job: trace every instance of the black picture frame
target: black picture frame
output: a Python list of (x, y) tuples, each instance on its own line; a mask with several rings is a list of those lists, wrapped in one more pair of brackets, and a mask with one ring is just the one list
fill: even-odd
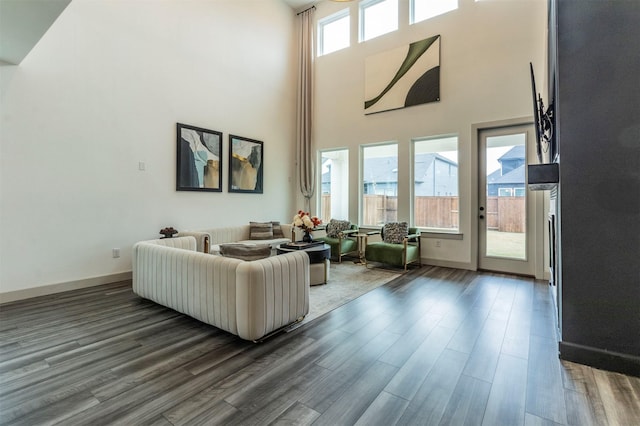
[(222, 192), (222, 150), (223, 136), (222, 132), (184, 124), (177, 122), (177, 152), (176, 191), (191, 191)]
[(230, 134), (229, 139), (228, 186), (228, 191), (238, 193), (263, 193), (263, 161), (264, 155), (263, 142), (258, 140)]

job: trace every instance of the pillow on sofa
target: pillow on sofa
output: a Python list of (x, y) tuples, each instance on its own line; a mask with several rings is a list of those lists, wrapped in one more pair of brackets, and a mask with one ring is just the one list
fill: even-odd
[(250, 235), (249, 239), (254, 240), (260, 240), (273, 239), (274, 234), (273, 233), (273, 226), (271, 222), (262, 223), (258, 222), (250, 222)]
[(225, 257), (235, 258), (247, 261), (262, 259), (271, 256), (271, 246), (262, 244), (260, 245), (238, 244), (220, 244), (220, 254)]
[(273, 238), (285, 238), (284, 234), (283, 232), (279, 221), (272, 221)]
[(326, 227), (326, 231), (327, 237), (334, 238), (338, 238), (339, 234), (344, 231), (350, 229), (351, 223), (347, 220), (339, 220), (331, 219), (329, 223), (328, 223)]
[(408, 235), (408, 222), (393, 222), (384, 225), (383, 230), (383, 241), (386, 243), (393, 243), (395, 244), (402, 243), (404, 238)]

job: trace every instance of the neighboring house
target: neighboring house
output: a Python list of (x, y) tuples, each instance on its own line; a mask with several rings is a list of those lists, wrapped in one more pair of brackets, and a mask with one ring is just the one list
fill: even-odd
[(416, 154), (414, 175), (415, 177), (415, 196), (458, 196), (458, 164), (454, 161), (447, 158), (439, 154), (431, 153), (427, 154)]
[(509, 150), (498, 159), (500, 163), (500, 168), (487, 176), (487, 196), (513, 196), (520, 197), (525, 195), (525, 184), (526, 180), (525, 171), (526, 164), (525, 159), (525, 145), (518, 145)]
[[(432, 153), (416, 154), (415, 171), (415, 196), (458, 196), (458, 166), (456, 162), (438, 154)], [(397, 195), (397, 161), (395, 157), (367, 158), (364, 165), (365, 174), (363, 178), (364, 194), (389, 195), (393, 196)], [(327, 162), (323, 166), (326, 170), (322, 176), (322, 194), (330, 193), (331, 162)]]
[(363, 186), (364, 194), (373, 195), (373, 194), (380, 195), (397, 196), (397, 157), (380, 157), (378, 158), (371, 158), (364, 160), (363, 169)]
[(321, 194), (331, 194), (331, 180), (332, 168), (333, 164), (331, 159), (322, 158), (322, 168), (323, 172), (321, 178)]

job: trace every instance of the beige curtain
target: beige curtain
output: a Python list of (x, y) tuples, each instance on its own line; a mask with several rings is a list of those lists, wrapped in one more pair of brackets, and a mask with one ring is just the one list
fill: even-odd
[(298, 14), (299, 43), (298, 89), (297, 96), (297, 134), (298, 152), (299, 180), (301, 192), (305, 199), (305, 211), (311, 211), (311, 202), (315, 189), (315, 160), (312, 148), (312, 121), (313, 87), (314, 36), (313, 15), (315, 6)]

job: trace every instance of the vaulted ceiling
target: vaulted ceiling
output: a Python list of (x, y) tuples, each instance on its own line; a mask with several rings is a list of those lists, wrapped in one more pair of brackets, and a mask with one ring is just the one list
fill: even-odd
[[(18, 65), (27, 55), (72, 0), (0, 0), (0, 65)], [(312, 3), (312, 0), (282, 0), (294, 10), (298, 10)]]
[(314, 3), (317, 3), (319, 1), (307, 0), (283, 0), (285, 3), (289, 5), (292, 9), (297, 10)]
[(19, 64), (36, 44), (71, 1), (72, 0), (0, 0), (0, 64)]

